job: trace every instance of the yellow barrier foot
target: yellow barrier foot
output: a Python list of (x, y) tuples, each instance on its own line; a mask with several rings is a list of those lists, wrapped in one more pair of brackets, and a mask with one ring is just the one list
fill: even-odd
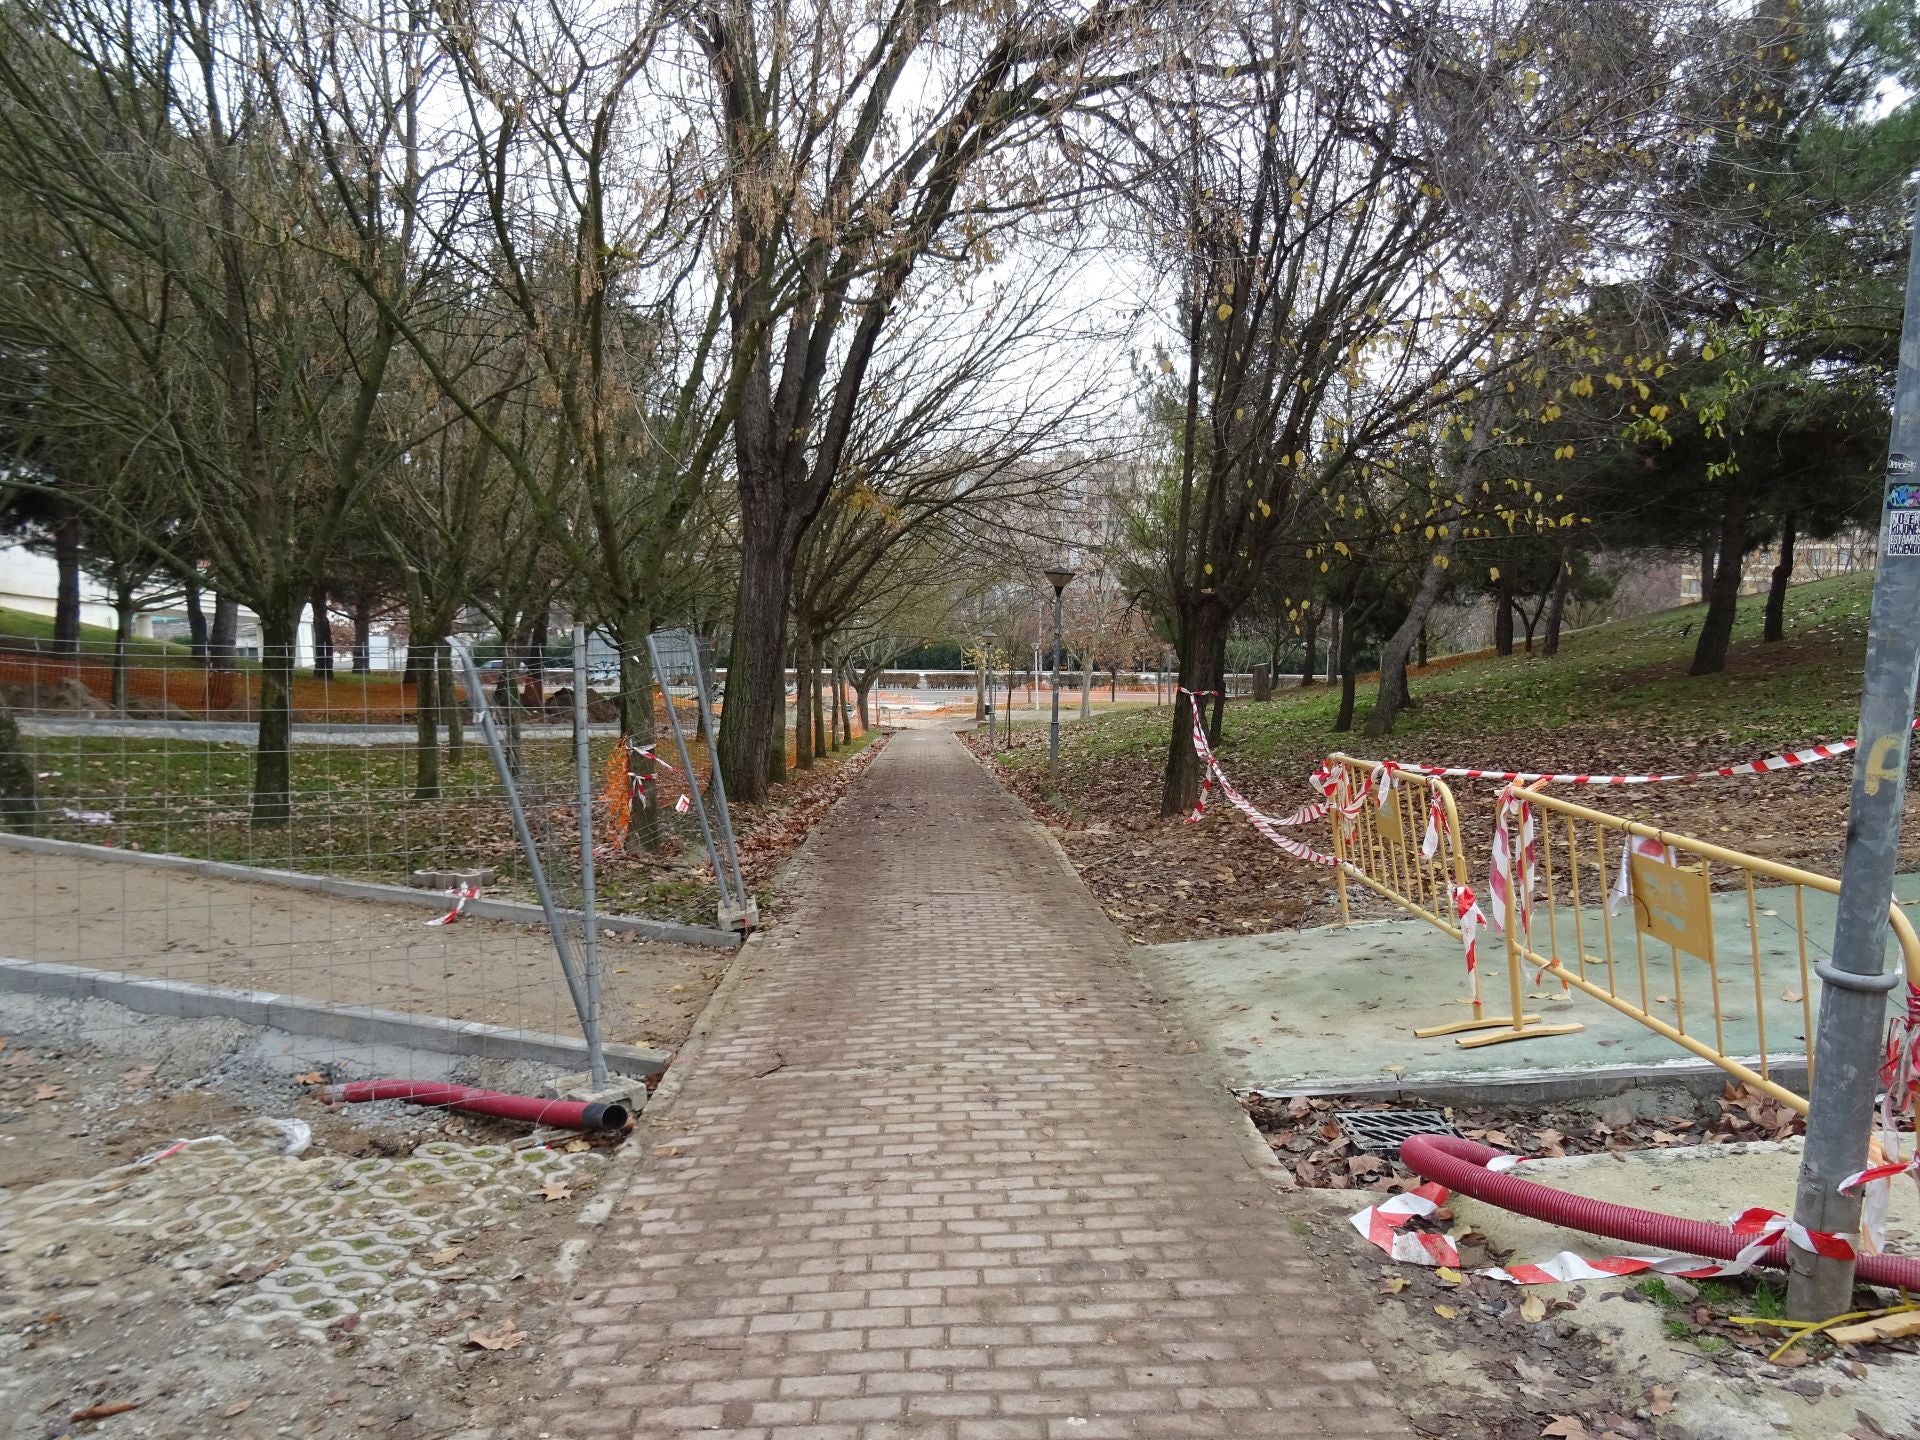
[(1582, 1024), (1552, 1025), (1524, 1024), (1518, 1028), (1510, 1027), (1496, 1034), (1477, 1036), (1456, 1041), (1459, 1048), (1472, 1048), (1518, 1040), (1577, 1033), (1585, 1029)]
[[(1509, 1017), (1494, 1018), (1480, 1018), (1416, 1030), (1412, 1032), (1415, 1037), (1423, 1039), (1473, 1031), (1505, 1028), (1513, 1029), (1513, 1023)], [(1520, 1023), (1524, 1026), (1538, 1025), (1541, 1019), (1540, 1015), (1523, 1015)]]

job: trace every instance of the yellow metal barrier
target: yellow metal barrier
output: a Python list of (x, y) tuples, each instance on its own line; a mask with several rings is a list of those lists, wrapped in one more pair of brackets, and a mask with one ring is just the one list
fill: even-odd
[[(1451, 937), (1461, 949), (1463, 967), (1465, 941), (1454, 896), (1471, 885), (1456, 803), (1450, 788), (1442, 780), (1337, 753), (1325, 761), (1336, 777), (1336, 805), (1331, 819), (1342, 925), (1352, 923), (1347, 885), (1353, 880)], [(1519, 968), (1509, 961), (1506, 1012), (1489, 1015), (1480, 984), (1490, 956), (1499, 950), (1492, 935), (1483, 929), (1477, 938), (1478, 965), (1471, 978), (1471, 1018), (1413, 1031), (1417, 1039), (1484, 1031), (1495, 1032), (1459, 1041), (1462, 1046), (1578, 1032), (1579, 1024), (1544, 1025), (1539, 1015), (1525, 1014)], [(1431, 815), (1436, 821), (1438, 845), (1430, 858), (1422, 850)]]
[[(1811, 1077), (1815, 973), (1810, 959), (1805, 900), (1807, 891), (1838, 895), (1839, 880), (1606, 814), (1535, 789), (1526, 792), (1538, 826), (1537, 880), (1530, 928), (1507, 917), (1507, 965), (1516, 983), (1523, 964), (1535, 965), (1803, 1114), (1808, 1101), (1773, 1078), (1768, 1016), (1791, 1015)], [(1920, 941), (1903, 911), (1889, 903), (1889, 928), (1902, 953), (1909, 982), (1920, 982)], [(1753, 1065), (1728, 1054), (1727, 1028), (1751, 999), (1754, 1022)], [(1791, 925), (1786, 924), (1787, 901), (1762, 905), (1755, 877), (1791, 887)], [(1763, 918), (1787, 936), (1770, 974), (1762, 946)], [(1636, 837), (1651, 843), (1652, 854), (1628, 853)], [(1625, 896), (1616, 894), (1624, 855), (1628, 878)], [(1716, 917), (1715, 895), (1737, 897)], [(1516, 875), (1520, 838), (1512, 834)], [(1671, 1021), (1654, 1009), (1671, 1006)], [(1497, 1036), (1462, 1043), (1491, 1043)]]

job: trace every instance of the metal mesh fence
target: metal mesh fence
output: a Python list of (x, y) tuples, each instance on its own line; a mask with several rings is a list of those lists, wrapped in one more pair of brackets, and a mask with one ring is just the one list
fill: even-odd
[[(615, 938), (598, 1010), (629, 1074), (636, 1048), (662, 1043), (650, 1015), (683, 971), (635, 915), (698, 926), (715, 942), (716, 889), (693, 816), (675, 810), (677, 771), (664, 774), (656, 807), (669, 845), (635, 855), (632, 839), (614, 840), (610, 777), (623, 740), (621, 666), (594, 666), (580, 688), (564, 644), (536, 654), (482, 647), (469, 674), (447, 646), (424, 645), (410, 671), (315, 673), (310, 655), (256, 655), (209, 666), (182, 646), (140, 641), (126, 655), (98, 645), (61, 655), (17, 643), (0, 654), (0, 850), (0, 1036), (94, 1036), (200, 1017), (262, 1025), (278, 1051), (256, 1062), (279, 1094), (296, 1078), (384, 1075), (536, 1087), (562, 1070), (587, 1070), (580, 1004), (544, 920), (534, 871), (477, 718), (483, 701), (494, 715), (569, 956), (586, 967), (575, 693), (587, 711), (588, 790), (602, 882), (596, 910)], [(287, 687), (287, 727), (261, 726), (277, 682)]]

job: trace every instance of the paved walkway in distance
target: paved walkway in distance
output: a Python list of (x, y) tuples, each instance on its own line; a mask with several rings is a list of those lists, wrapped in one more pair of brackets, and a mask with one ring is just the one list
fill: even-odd
[(666, 1110), (641, 1136), (650, 1147), (575, 1288), (569, 1328), (547, 1350), (571, 1372), (559, 1401), (540, 1407), (538, 1429), (560, 1436), (700, 1437), (709, 1440), (1091, 1440), (1113, 1437), (1365, 1437), (1407, 1435), (1373, 1364), (1350, 1344), (1335, 1294), (1313, 1266), (1280, 1197), (1245, 1158), (1229, 1103), (1165, 1026), (1112, 929), (1033, 820), (944, 732), (898, 733), (808, 844), (791, 914), (761, 943)]

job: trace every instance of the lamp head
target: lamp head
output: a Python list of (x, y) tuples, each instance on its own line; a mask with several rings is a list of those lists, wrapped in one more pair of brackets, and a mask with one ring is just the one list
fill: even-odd
[(1074, 571), (1063, 567), (1049, 569), (1043, 572), (1055, 591), (1056, 595), (1060, 594), (1075, 575)]

